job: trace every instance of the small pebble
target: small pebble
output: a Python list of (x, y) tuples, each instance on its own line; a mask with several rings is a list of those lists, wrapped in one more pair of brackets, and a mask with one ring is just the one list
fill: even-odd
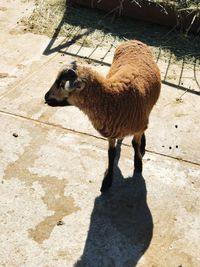
[(169, 148), (170, 149), (172, 149), (171, 145)]
[(176, 145), (176, 148), (178, 148), (178, 145)]
[(92, 183), (91, 179), (90, 181), (89, 179), (89, 183)]
[(58, 221), (57, 223), (57, 227), (58, 226), (64, 225), (64, 222), (62, 221)]
[(18, 134), (17, 133), (13, 133), (13, 136), (17, 138), (18, 136)]
[(183, 102), (182, 98), (176, 98), (176, 102), (180, 103), (184, 103)]
[(178, 128), (178, 125), (175, 125), (175, 128)]

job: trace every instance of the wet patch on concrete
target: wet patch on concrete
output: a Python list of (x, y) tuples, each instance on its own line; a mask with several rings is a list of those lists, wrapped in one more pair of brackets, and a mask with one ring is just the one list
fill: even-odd
[(37, 242), (42, 243), (46, 239), (48, 239), (52, 231), (57, 224), (57, 222), (61, 220), (66, 216), (70, 214), (79, 210), (80, 209), (76, 206), (72, 197), (66, 196), (64, 194), (66, 183), (66, 181), (59, 179), (55, 176), (43, 176), (35, 174), (30, 171), (28, 166), (33, 166), (36, 159), (38, 150), (46, 141), (48, 133), (48, 129), (44, 129), (41, 133), (37, 128), (31, 127), (29, 134), (31, 136), (31, 140), (29, 144), (24, 149), (23, 153), (19, 155), (17, 160), (9, 164), (5, 170), (3, 179), (6, 180), (12, 179), (14, 177), (18, 179), (26, 184), (26, 186), (31, 187), (33, 183), (38, 182), (42, 185), (45, 193), (42, 199), (45, 204), (49, 210), (53, 212), (53, 215), (45, 217), (35, 228), (28, 230), (29, 236)]
[(54, 213), (52, 216), (48, 216), (33, 229), (29, 229), (29, 237), (30, 237), (37, 242), (40, 243), (49, 238), (52, 231), (57, 224), (58, 227), (58, 222), (59, 222), (66, 216), (70, 214), (79, 210), (79, 208), (75, 206), (74, 201), (72, 197), (59, 196), (57, 200), (51, 195), (53, 194), (45, 194), (45, 196), (43, 199), (44, 203), (46, 204), (48, 208), (54, 211)]

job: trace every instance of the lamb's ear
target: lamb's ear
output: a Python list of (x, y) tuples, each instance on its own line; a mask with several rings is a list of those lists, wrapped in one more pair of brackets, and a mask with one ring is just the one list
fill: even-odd
[(74, 83), (76, 80), (78, 76), (77, 76), (76, 72), (72, 69), (66, 69), (65, 72), (65, 82), (64, 87), (66, 91), (71, 91), (75, 89), (74, 87)]
[(77, 62), (76, 61), (72, 61), (70, 64), (70, 68), (74, 70), (77, 70)]

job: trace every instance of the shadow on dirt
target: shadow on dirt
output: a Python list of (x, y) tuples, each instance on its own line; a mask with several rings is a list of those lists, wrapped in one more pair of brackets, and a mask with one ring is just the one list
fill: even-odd
[(117, 166), (120, 154), (120, 144), (118, 144), (117, 150), (118, 150), (116, 163), (115, 178), (113, 186), (109, 192), (96, 198), (92, 214), (87, 238), (83, 254), (74, 266), (75, 267), (99, 267), (97, 266), (109, 267), (113, 266), (120, 267), (124, 266), (129, 267), (135, 266), (147, 249), (151, 241), (153, 233), (153, 223), (152, 216), (146, 201), (147, 196), (147, 192), (144, 178), (140, 175), (134, 175), (134, 177), (124, 178)]

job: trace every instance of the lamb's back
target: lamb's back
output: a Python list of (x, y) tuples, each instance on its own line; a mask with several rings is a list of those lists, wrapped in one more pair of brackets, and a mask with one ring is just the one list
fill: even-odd
[(149, 68), (146, 66), (153, 66), (155, 65), (153, 56), (151, 51), (149, 47), (145, 44), (139, 41), (135, 40), (131, 40), (123, 43), (117, 47), (114, 56), (113, 60), (108, 76), (109, 77), (113, 76), (116, 73), (121, 69), (129, 67), (130, 71), (136, 67), (137, 67), (138, 70), (145, 67)]
[(160, 89), (160, 73), (156, 63), (155, 63), (153, 55), (149, 47), (145, 44), (139, 41), (135, 40), (131, 40), (123, 43), (116, 49), (111, 67), (107, 77), (109, 79), (123, 83), (129, 84), (128, 87), (142, 94), (146, 94), (153, 97), (156, 101), (159, 95)]

